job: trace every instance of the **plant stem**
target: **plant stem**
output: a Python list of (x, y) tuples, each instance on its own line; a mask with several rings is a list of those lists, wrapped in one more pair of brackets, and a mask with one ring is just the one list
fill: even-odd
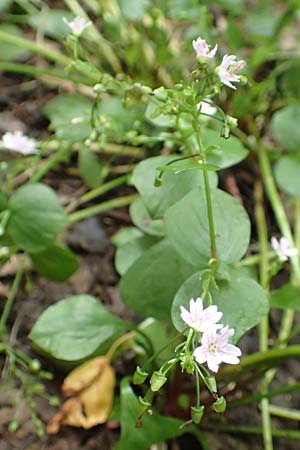
[(244, 397), (240, 399), (236, 399), (231, 401), (228, 401), (228, 408), (233, 408), (248, 404), (255, 403), (259, 402), (262, 398), (272, 398), (280, 395), (287, 394), (298, 391), (299, 393), (300, 389), (300, 383), (296, 383), (291, 385), (272, 390), (264, 394), (260, 394)]
[(66, 209), (66, 212), (70, 212), (77, 208), (78, 206), (91, 200), (127, 182), (129, 174), (126, 174), (119, 177), (109, 181), (96, 188), (95, 188), (84, 194), (82, 196), (70, 203)]
[[(208, 174), (206, 170), (203, 170), (203, 175), (205, 190), (206, 201), (207, 207), (207, 213), (209, 228), (210, 240), (211, 254), (211, 258), (215, 265), (217, 258), (217, 253), (216, 242), (214, 221), (210, 187)], [(204, 165), (206, 164), (206, 160), (198, 122), (197, 116), (196, 115), (194, 122), (195, 123), (194, 128), (196, 135), (198, 146), (198, 150)]]
[[(262, 434), (262, 429), (256, 426), (238, 425), (224, 424), (218, 424), (218, 432), (236, 433), (253, 434), (257, 435)], [(296, 430), (282, 429), (272, 429), (272, 435), (275, 437), (280, 437), (292, 439), (296, 439), (296, 440), (300, 439), (300, 431)], [(206, 427), (206, 430), (210, 430), (215, 432), (216, 427)]]
[(276, 405), (270, 404), (269, 406), (269, 410), (270, 414), (275, 415), (273, 416), (284, 418), (286, 419), (299, 421), (300, 419), (300, 411), (294, 409), (281, 407)]
[(91, 207), (86, 208), (76, 212), (69, 215), (69, 222), (74, 223), (92, 216), (102, 213), (111, 209), (117, 208), (131, 204), (134, 200), (138, 198), (138, 194), (133, 194), (131, 195), (125, 196), (106, 201)]
[(26, 49), (35, 54), (38, 54), (49, 60), (60, 64), (67, 65), (73, 62), (72, 60), (64, 55), (45, 46), (39, 45), (35, 43), (22, 37), (19, 37), (1, 30), (0, 31), (0, 42), (16, 45), (17, 46)]
[[(269, 278), (268, 273), (269, 269), (268, 246), (268, 236), (267, 225), (264, 211), (263, 196), (263, 187), (261, 182), (257, 182), (255, 186), (255, 215), (256, 221), (261, 255), (260, 264), (260, 283), (264, 289), (269, 289)], [(269, 409), (269, 400), (265, 396), (261, 401), (262, 423), (264, 447), (265, 450), (273, 450), (272, 431), (272, 427)], [(259, 350), (263, 352), (268, 350), (269, 319), (267, 314), (267, 316), (263, 318), (259, 328)], [(263, 375), (260, 385), (260, 389), (262, 396), (268, 393), (268, 379), (267, 374)]]
[(22, 263), (15, 277), (14, 281), (12, 285), (2, 313), (0, 320), (0, 335), (4, 333), (6, 328), (6, 323), (12, 308), (17, 292), (19, 288), (20, 284), (24, 272), (24, 268)]
[[(134, 147), (112, 143), (102, 144), (98, 142), (93, 142), (89, 145), (89, 149), (97, 153), (108, 154), (112, 155), (125, 156), (136, 158), (144, 158), (144, 150), (139, 147)], [(52, 140), (45, 143), (45, 148), (49, 150), (55, 150), (59, 149), (62, 145), (66, 145), (67, 141)], [(82, 143), (77, 143), (72, 146), (72, 151), (79, 151), (82, 146)]]
[(68, 156), (70, 152), (70, 147), (66, 147), (62, 146), (62, 148), (51, 156), (46, 161), (32, 176), (30, 180), (30, 182), (37, 182), (41, 180), (58, 162), (65, 160)]

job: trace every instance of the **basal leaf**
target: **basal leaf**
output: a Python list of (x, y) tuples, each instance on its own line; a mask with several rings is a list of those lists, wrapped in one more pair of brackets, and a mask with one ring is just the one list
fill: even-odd
[(300, 129), (299, 125), (300, 117), (300, 105), (295, 104), (295, 105), (286, 106), (275, 113), (272, 118), (271, 125), (272, 131), (275, 137), (280, 143), (282, 147), (288, 150), (296, 150), (300, 148)]
[(33, 263), (38, 273), (49, 280), (54, 281), (62, 282), (67, 280), (79, 267), (79, 263), (74, 253), (67, 248), (59, 245), (53, 245), (40, 252), (30, 255)]
[(277, 182), (279, 186), (284, 192), (288, 194), (296, 197), (300, 197), (300, 159), (295, 157), (291, 155), (292, 156), (282, 156), (278, 161), (275, 166), (275, 177)]

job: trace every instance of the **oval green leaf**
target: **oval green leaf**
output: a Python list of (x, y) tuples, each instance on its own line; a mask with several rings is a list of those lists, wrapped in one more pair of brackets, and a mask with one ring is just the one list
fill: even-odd
[(121, 328), (126, 328), (126, 324), (112, 314), (94, 297), (87, 295), (78, 295), (62, 300), (46, 309), (41, 315), (30, 332), (29, 337), (34, 344), (45, 353), (56, 359), (66, 361), (78, 361), (91, 355)]
[(282, 156), (279, 160), (275, 166), (275, 177), (278, 184), (282, 191), (292, 196), (300, 197), (300, 160), (292, 156)]
[(11, 212), (8, 230), (14, 241), (20, 248), (30, 253), (35, 253), (43, 251), (52, 244), (59, 232), (61, 232), (68, 223), (68, 218), (58, 200), (54, 190), (43, 184), (36, 183), (27, 185), (17, 190), (11, 198), (9, 205)]
[(74, 253), (70, 251), (67, 247), (56, 245), (54, 245), (48, 248), (47, 248), (41, 252), (30, 255), (35, 268), (40, 275), (46, 278), (51, 281), (63, 282), (67, 280), (79, 267), (79, 263)]
[(169, 320), (171, 303), (177, 290), (184, 280), (196, 270), (178, 255), (167, 240), (162, 240), (143, 253), (130, 267), (121, 280), (120, 289), (122, 300), (127, 306), (143, 317), (151, 316), (160, 320)]
[(299, 125), (300, 119), (300, 105), (293, 105), (282, 108), (274, 114), (272, 118), (271, 125), (272, 130), (275, 137), (280, 143), (282, 147), (288, 150), (295, 150), (300, 149), (300, 129)]
[[(171, 243), (181, 256), (193, 265), (200, 267), (206, 266), (211, 257), (209, 229), (207, 215), (206, 198), (203, 190), (199, 188), (195, 188), (177, 203), (169, 208), (165, 215), (165, 228), (167, 236)], [(250, 222), (247, 213), (237, 200), (223, 191), (216, 189), (211, 192), (217, 250), (217, 255), (220, 260), (227, 263), (231, 263), (240, 260), (248, 248), (250, 237)]]

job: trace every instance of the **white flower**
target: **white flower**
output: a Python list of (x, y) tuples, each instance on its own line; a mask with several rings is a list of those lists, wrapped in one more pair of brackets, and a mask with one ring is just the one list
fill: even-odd
[(271, 238), (271, 243), (273, 250), (274, 250), (281, 261), (285, 261), (288, 260), (288, 257), (295, 256), (299, 253), (297, 248), (292, 248), (287, 238), (285, 237), (281, 237), (278, 242), (278, 240), (274, 237)]
[(69, 27), (72, 33), (76, 36), (80, 36), (85, 29), (90, 26), (92, 22), (88, 22), (83, 18), (78, 16), (72, 21), (68, 21), (64, 16), (63, 19), (64, 23)]
[(218, 372), (220, 364), (223, 362), (231, 364), (238, 364), (241, 351), (238, 347), (232, 344), (228, 343), (229, 338), (234, 335), (234, 331), (227, 326), (217, 331), (207, 331), (202, 336), (201, 345), (194, 350), (194, 357), (199, 364), (207, 363), (209, 369), (214, 372)]
[(9, 150), (21, 153), (24, 155), (34, 154), (38, 153), (36, 146), (36, 141), (26, 136), (20, 131), (13, 132), (7, 132), (2, 136), (2, 140), (3, 146)]
[(222, 325), (217, 323), (221, 318), (223, 314), (217, 310), (217, 306), (213, 305), (203, 310), (203, 303), (201, 298), (197, 298), (196, 300), (192, 299), (190, 301), (190, 311), (186, 310), (183, 306), (180, 306), (181, 314), (180, 314), (182, 319), (188, 326), (194, 330), (199, 332), (203, 332), (210, 329), (216, 330), (222, 327)]
[(205, 99), (197, 104), (197, 108), (200, 113), (211, 116), (215, 114), (217, 110), (217, 108), (213, 106), (212, 105), (212, 101), (208, 98)]
[(222, 60), (221, 64), (216, 70), (220, 79), (222, 83), (235, 90), (237, 88), (231, 83), (236, 83), (240, 82), (240, 76), (236, 75), (237, 72), (244, 68), (246, 64), (244, 60), (236, 61), (236, 55), (225, 55)]
[(205, 58), (210, 59), (214, 57), (216, 53), (218, 46), (217, 44), (212, 50), (210, 50), (210, 46), (207, 44), (205, 40), (199, 37), (198, 36), (197, 40), (193, 40), (192, 44), (197, 56), (197, 58)]

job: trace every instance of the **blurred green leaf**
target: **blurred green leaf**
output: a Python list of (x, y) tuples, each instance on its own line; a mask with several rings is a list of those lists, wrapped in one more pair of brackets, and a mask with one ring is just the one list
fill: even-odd
[(48, 279), (48, 280), (62, 282), (67, 280), (79, 267), (79, 263), (74, 253), (67, 248), (62, 246), (57, 245), (53, 245), (40, 252), (30, 255), (33, 263), (36, 269), (40, 275)]
[(79, 151), (78, 157), (78, 161), (79, 171), (80, 175), (88, 187), (93, 188), (99, 186), (107, 175), (109, 171), (108, 167), (101, 163), (97, 155), (87, 148), (83, 146)]
[(125, 19), (131, 21), (137, 21), (142, 19), (147, 10), (151, 4), (152, 3), (148, 0), (118, 0), (119, 5), (122, 13)]
[(47, 355), (62, 361), (78, 361), (91, 355), (97, 350), (99, 346), (105, 342), (121, 329), (126, 328), (126, 324), (117, 317), (110, 313), (100, 301), (93, 297), (88, 295), (76, 295), (60, 301), (46, 309), (40, 316), (34, 325), (29, 335), (29, 337), (34, 344)]
[(51, 122), (51, 127), (55, 132), (58, 138), (72, 141), (76, 141), (86, 139), (91, 134), (91, 125), (90, 125), (93, 103), (89, 100), (79, 95), (68, 95), (64, 94), (56, 97), (48, 102), (44, 110), (44, 112)]
[(270, 293), (270, 307), (276, 308), (287, 309), (300, 310), (300, 289), (290, 284), (286, 284), (279, 289), (275, 290)]
[(275, 166), (275, 177), (278, 184), (281, 189), (286, 193), (293, 196), (300, 198), (300, 159), (292, 156), (282, 156), (278, 161)]
[(43, 251), (52, 244), (59, 232), (61, 232), (68, 223), (68, 217), (59, 203), (55, 192), (49, 187), (42, 184), (37, 183), (33, 184), (29, 184), (17, 190), (10, 199), (9, 206), (11, 213), (8, 226), (8, 231), (17, 245), (24, 250), (30, 253), (35, 253)]
[(164, 228), (163, 219), (152, 219), (144, 203), (140, 197), (131, 204), (129, 209), (131, 218), (134, 224), (139, 228), (145, 233), (155, 236), (164, 236), (165, 233)]
[(271, 126), (274, 137), (278, 140), (284, 149), (291, 150), (295, 150), (300, 149), (300, 129), (299, 125), (300, 119), (300, 105), (291, 105), (283, 108), (276, 112), (272, 117)]
[(68, 26), (64, 23), (63, 18), (65, 18), (69, 21), (73, 20), (74, 16), (75, 15), (67, 11), (49, 8), (44, 9), (36, 14), (29, 15), (28, 20), (29, 25), (39, 30), (39, 32), (46, 35), (51, 37), (60, 39), (65, 37), (70, 34), (70, 30)]
[(145, 235), (132, 240), (131, 240), (120, 247), (117, 250), (115, 258), (115, 266), (119, 274), (123, 275), (135, 261), (137, 259), (147, 250), (158, 241), (157, 237)]

